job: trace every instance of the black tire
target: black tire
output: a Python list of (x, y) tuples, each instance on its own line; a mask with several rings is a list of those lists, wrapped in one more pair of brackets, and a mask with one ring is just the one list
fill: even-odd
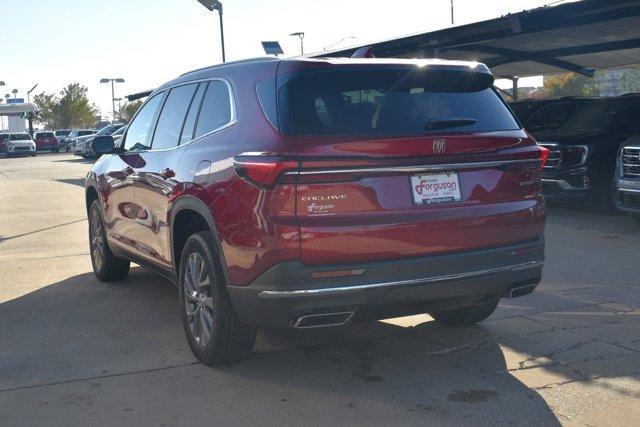
[(498, 299), (484, 304), (459, 308), (451, 310), (441, 311), (436, 311), (429, 313), (436, 321), (448, 326), (466, 326), (475, 324), (488, 318), (495, 310), (498, 304)]
[[(212, 236), (210, 232), (198, 232), (188, 238), (181, 255), (179, 275), (180, 307), (183, 324), (191, 350), (198, 359), (208, 366), (215, 366), (233, 363), (245, 357), (253, 348), (256, 337), (256, 328), (246, 324), (238, 318), (231, 304)], [(191, 271), (198, 271), (195, 275)]]
[(616, 206), (615, 202), (617, 195), (617, 190), (614, 178), (615, 171), (615, 167), (609, 166), (598, 174), (594, 183), (593, 191), (595, 191), (594, 200), (596, 207), (601, 213), (614, 215), (620, 213)]
[(109, 282), (121, 280), (127, 277), (130, 267), (130, 261), (115, 256), (112, 252), (107, 241), (101, 212), (98, 200), (96, 199), (91, 204), (88, 217), (89, 227), (89, 238), (91, 259), (94, 272), (97, 278), (104, 282)]
[(55, 153), (59, 153), (60, 149), (59, 151), (59, 148), (55, 149), (52, 151)]

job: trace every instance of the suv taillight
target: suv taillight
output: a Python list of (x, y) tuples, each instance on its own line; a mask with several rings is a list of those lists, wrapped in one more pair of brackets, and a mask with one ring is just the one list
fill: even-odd
[(547, 148), (540, 146), (537, 147), (540, 149), (539, 159), (540, 161), (540, 170), (541, 172), (544, 168), (547, 162), (549, 155), (549, 151)]
[(284, 172), (297, 169), (299, 165), (298, 161), (290, 157), (279, 156), (250, 155), (242, 154), (234, 158), (234, 166), (238, 176), (261, 187), (271, 187), (276, 184)]

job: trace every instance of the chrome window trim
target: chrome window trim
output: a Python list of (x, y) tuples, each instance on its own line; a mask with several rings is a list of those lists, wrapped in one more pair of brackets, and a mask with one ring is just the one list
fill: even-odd
[(463, 279), (496, 273), (525, 270), (531, 268), (535, 268), (543, 265), (544, 260), (537, 260), (524, 263), (507, 266), (439, 276), (416, 279), (387, 282), (329, 288), (308, 289), (284, 291), (266, 290), (259, 292), (260, 298), (270, 299), (324, 296), (338, 295), (346, 293), (363, 291), (382, 288), (421, 285), (446, 281)]
[[(224, 125), (217, 128), (189, 141), (174, 147), (154, 150), (152, 146), (146, 150), (133, 151), (136, 153), (155, 152), (164, 152), (174, 150), (188, 145), (227, 128), (233, 125), (237, 122), (237, 111), (235, 93), (231, 84), (227, 79), (219, 77), (214, 77), (212, 78), (202, 79), (179, 83), (169, 87), (164, 88), (156, 93), (151, 94), (148, 99), (152, 98), (159, 94), (165, 93), (165, 97), (173, 89), (177, 87), (192, 84), (203, 83), (207, 83), (211, 81), (220, 81), (225, 83), (228, 89), (230, 104), (230, 121)], [(157, 117), (154, 117), (154, 135), (158, 119), (164, 105), (164, 101), (162, 107), (157, 113)], [(146, 100), (136, 114), (129, 123), (133, 122), (142, 108), (146, 104)], [(126, 140), (126, 132), (121, 139), (124, 147)], [(202, 103), (199, 106), (198, 117), (202, 107)], [(204, 98), (206, 91), (203, 95), (202, 102)]]
[(384, 173), (388, 172), (411, 173), (459, 170), (484, 168), (493, 167), (497, 167), (510, 164), (531, 163), (539, 163), (539, 159), (519, 159), (515, 160), (491, 161), (483, 162), (461, 163), (437, 164), (432, 165), (410, 166), (382, 167), (358, 168), (327, 169), (317, 170), (289, 171), (284, 175), (303, 175), (326, 174), (336, 174), (360, 172), (365, 173), (376, 173), (380, 172)]

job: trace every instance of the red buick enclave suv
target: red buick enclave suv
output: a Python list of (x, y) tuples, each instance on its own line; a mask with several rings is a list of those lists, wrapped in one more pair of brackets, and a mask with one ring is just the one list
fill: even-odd
[(523, 129), (493, 87), (493, 77), (483, 64), (430, 60), (356, 59), (250, 59), (193, 71), (159, 87), (149, 96), (116, 146), (110, 136), (95, 137), (91, 147), (101, 156), (85, 179), (92, 262), (96, 276), (104, 282), (126, 278), (131, 260), (172, 280), (179, 287), (182, 318), (190, 346), (199, 360), (211, 365), (235, 361), (253, 348), (257, 325), (308, 328), (340, 325), (350, 322), (426, 312), (446, 325), (466, 325), (481, 321), (493, 312), (500, 298), (529, 294), (540, 281), (544, 256), (545, 203), (540, 191), (540, 170), (548, 154)]

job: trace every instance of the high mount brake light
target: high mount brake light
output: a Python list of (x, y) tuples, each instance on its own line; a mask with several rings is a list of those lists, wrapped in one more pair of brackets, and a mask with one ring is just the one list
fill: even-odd
[(234, 165), (237, 175), (261, 187), (271, 187), (276, 184), (284, 172), (290, 170), (295, 170), (298, 166), (298, 161), (286, 157), (268, 156), (253, 156), (241, 155), (234, 158)]

